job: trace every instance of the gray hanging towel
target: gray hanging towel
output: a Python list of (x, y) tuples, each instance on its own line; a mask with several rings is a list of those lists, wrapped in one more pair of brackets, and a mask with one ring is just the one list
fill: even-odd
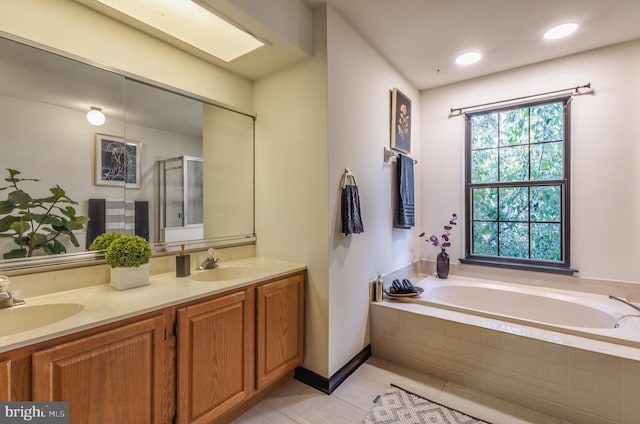
[[(360, 233), (364, 232), (360, 210), (359, 194), (354, 175), (347, 169), (343, 176), (342, 189), (341, 206), (342, 232), (346, 235), (354, 233)], [(348, 178), (352, 179), (353, 184), (348, 184)]]
[(396, 206), (394, 214), (393, 228), (408, 229), (415, 225), (414, 208), (414, 163), (412, 158), (404, 155), (398, 155), (396, 160), (397, 180), (397, 187)]
[(128, 232), (142, 237), (149, 241), (149, 208), (148, 201), (133, 201), (128, 204), (121, 200), (103, 199), (88, 199), (88, 211), (89, 223), (87, 224), (86, 247), (88, 249), (95, 238), (99, 235), (104, 233), (113, 232), (124, 233), (128, 225)]

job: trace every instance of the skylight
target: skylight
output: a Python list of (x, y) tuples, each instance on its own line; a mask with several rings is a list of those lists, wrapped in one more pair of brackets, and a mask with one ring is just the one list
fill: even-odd
[(167, 34), (198, 49), (213, 55), (224, 61), (229, 62), (265, 44), (252, 35), (242, 30), (190, 0), (148, 0), (142, 1), (120, 0), (96, 0), (100, 3), (133, 18), (142, 23)]

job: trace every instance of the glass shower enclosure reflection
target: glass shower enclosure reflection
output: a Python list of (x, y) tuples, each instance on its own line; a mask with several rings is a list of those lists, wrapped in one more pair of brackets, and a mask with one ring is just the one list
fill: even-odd
[(203, 159), (198, 157), (182, 156), (163, 160), (156, 161), (157, 177), (157, 197), (159, 201), (157, 211), (157, 233), (159, 237), (158, 242), (166, 243), (177, 241), (198, 240), (204, 238), (203, 223)]

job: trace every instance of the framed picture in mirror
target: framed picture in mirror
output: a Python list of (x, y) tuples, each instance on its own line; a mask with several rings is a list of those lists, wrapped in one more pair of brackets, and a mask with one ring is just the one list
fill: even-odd
[(406, 154), (411, 154), (411, 100), (399, 90), (397, 88), (393, 88), (391, 95), (391, 148)]
[(140, 173), (141, 165), (141, 142), (137, 141), (127, 140), (121, 137), (103, 134), (95, 134), (95, 184), (107, 186), (123, 186), (127, 188), (141, 188), (141, 177)]

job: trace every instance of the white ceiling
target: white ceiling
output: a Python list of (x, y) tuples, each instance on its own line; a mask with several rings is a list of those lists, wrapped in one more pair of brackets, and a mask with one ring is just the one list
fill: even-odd
[[(485, 75), (617, 43), (640, 38), (640, 0), (326, 0), (330, 4), (418, 89), (425, 89)], [(552, 41), (542, 40), (542, 34), (551, 26), (570, 21), (578, 22), (581, 26), (575, 34), (565, 39)], [(454, 61), (458, 55), (473, 50), (483, 53), (482, 62), (465, 67), (457, 66)], [(322, 4), (325, 0), (303, 0), (312, 7)]]

